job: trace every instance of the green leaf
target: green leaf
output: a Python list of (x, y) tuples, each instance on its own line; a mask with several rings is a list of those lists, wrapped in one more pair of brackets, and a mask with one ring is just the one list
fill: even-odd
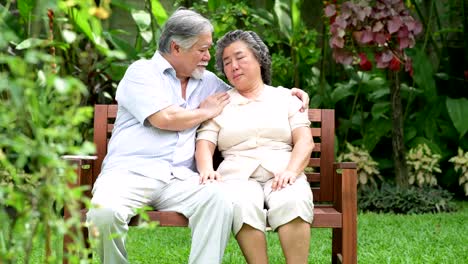
[(70, 30), (64, 29), (62, 32), (62, 36), (67, 43), (71, 43), (75, 41), (77, 36), (76, 32)]
[(351, 81), (343, 85), (341, 85), (337, 84), (337, 88), (332, 91), (331, 96), (333, 103), (334, 104), (335, 104), (339, 101), (349, 96), (355, 95), (354, 94), (353, 88), (356, 83), (352, 80), (349, 80)]
[(74, 9), (71, 9), (72, 16), (74, 20), (74, 21), (80, 30), (91, 40), (93, 39), (93, 36), (91, 28), (87, 20), (88, 17), (89, 19), (89, 14), (86, 12), (80, 11), (76, 9), (72, 8)]
[(274, 15), (266, 10), (264, 9), (260, 9), (256, 10), (256, 13), (252, 13), (252, 17), (254, 17), (259, 20), (259, 21), (265, 25), (273, 25), (274, 21)]
[(426, 97), (429, 102), (431, 102), (437, 99), (436, 84), (434, 78), (434, 72), (433, 68), (432, 63), (425, 53), (421, 50), (415, 53), (414, 60), (413, 66), (414, 64), (414, 73), (413, 78), (420, 88), (421, 87), (425, 92), (421, 94)]
[(293, 32), (297, 32), (299, 29), (301, 21), (301, 14), (300, 7), (301, 9), (302, 0), (292, 0), (291, 3), (291, 10), (292, 22), (292, 26)]
[(78, 27), (88, 38), (90, 40), (95, 44), (100, 52), (107, 54), (108, 52), (108, 47), (106, 43), (101, 36), (102, 32), (102, 27), (99, 20), (94, 17), (89, 15), (88, 11), (84, 9), (80, 10), (74, 8), (70, 10), (74, 21)]
[(392, 123), (387, 120), (382, 119), (378, 119), (370, 123), (369, 124), (366, 128), (366, 130), (363, 136), (363, 144), (368, 151), (372, 152), (375, 147), (381, 139), (383, 137), (385, 137), (389, 135), (392, 128), (391, 124)]
[(130, 45), (128, 42), (123, 39), (119, 38), (117, 35), (118, 32), (104, 32), (104, 34), (103, 34), (113, 45), (117, 47), (124, 52), (125, 52), (127, 58), (134, 60), (137, 59), (137, 52), (134, 46)]
[(133, 1), (123, 0), (112, 0), (111, 5), (120, 8), (130, 13), (132, 9), (138, 9), (139, 7), (139, 5), (135, 4), (137, 2), (133, 3), (131, 2)]
[(34, 8), (37, 1), (35, 0), (18, 0), (17, 3), (18, 9), (22, 18), (26, 19), (24, 20), (28, 20), (31, 18), (29, 18)]
[(278, 20), (278, 24), (280, 31), (288, 40), (289, 41), (291, 40), (292, 24), (291, 18), (289, 14), (290, 10), (289, 4), (288, 6), (289, 1), (285, 0), (276, 0), (274, 5), (274, 9), (276, 16)]
[(372, 107), (371, 113), (372, 115), (373, 120), (376, 120), (382, 118), (387, 119), (389, 118), (385, 115), (391, 111), (391, 109), (390, 102), (378, 102), (380, 103), (375, 103)]
[(47, 40), (35, 38), (28, 38), (17, 45), (16, 48), (18, 50), (28, 49), (29, 48), (41, 46), (45, 46), (49, 41)]
[(381, 98), (390, 94), (390, 91), (387, 86), (380, 88), (367, 95), (367, 99), (374, 102)]
[(404, 130), (404, 134), (405, 142), (407, 142), (413, 139), (417, 134), (417, 130), (418, 130), (414, 124), (410, 124), (412, 125), (405, 125)]
[(437, 144), (430, 140), (424, 137), (416, 137), (408, 144), (409, 148), (410, 149), (415, 147), (419, 145), (425, 144), (431, 149), (432, 153), (440, 154), (442, 152), (440, 148)]
[(145, 31), (149, 29), (151, 24), (151, 17), (149, 13), (143, 10), (132, 10), (131, 14), (140, 32)]
[(162, 5), (159, 0), (151, 0), (152, 10), (151, 10), (153, 15), (156, 19), (157, 24), (160, 26), (161, 26), (165, 23), (168, 18), (168, 13), (167, 15), (166, 11)]
[(461, 138), (465, 135), (468, 130), (468, 124), (467, 120), (468, 112), (468, 99), (464, 98), (456, 99), (452, 99), (448, 97), (447, 96), (446, 102), (447, 110), (455, 128), (456, 128), (459, 133), (459, 138)]

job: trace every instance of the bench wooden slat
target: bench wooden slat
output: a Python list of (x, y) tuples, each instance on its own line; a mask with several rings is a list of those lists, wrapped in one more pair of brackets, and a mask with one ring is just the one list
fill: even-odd
[(309, 161), (308, 166), (311, 167), (320, 167), (320, 159), (318, 158), (311, 158)]
[[(335, 209), (331, 207), (315, 207), (314, 210), (314, 220), (311, 227), (333, 228), (336, 227), (341, 227), (342, 223), (342, 214)], [(148, 211), (147, 213), (152, 222), (153, 221), (158, 222), (158, 226), (169, 227), (184, 227), (188, 226), (188, 220), (181, 214), (174, 212)], [(137, 216), (131, 219), (130, 225), (134, 226), (139, 224), (140, 219)]]
[(108, 110), (107, 115), (108, 113), (108, 118), (116, 118), (118, 109), (118, 106), (116, 105), (108, 105)]
[(320, 173), (316, 172), (312, 172), (308, 173), (305, 173), (306, 176), (308, 181), (313, 183), (318, 182), (319, 184), (320, 180)]
[(308, 117), (311, 122), (321, 122), (322, 120), (322, 114), (320, 110), (321, 109), (309, 109), (308, 112)]
[(313, 137), (320, 137), (321, 135), (321, 129), (319, 128), (313, 127), (312, 129), (311, 127), (311, 132)]

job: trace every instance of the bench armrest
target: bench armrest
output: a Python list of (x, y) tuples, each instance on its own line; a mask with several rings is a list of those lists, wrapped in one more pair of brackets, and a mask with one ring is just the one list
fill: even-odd
[(334, 205), (337, 210), (345, 214), (347, 218), (351, 217), (352, 218), (357, 215), (357, 167), (355, 162), (341, 162), (339, 163), (334, 163)]
[(75, 182), (69, 184), (70, 187), (89, 186), (89, 188), (85, 192), (85, 196), (91, 197), (91, 191), (96, 177), (93, 173), (94, 160), (97, 160), (97, 156), (75, 155), (65, 155), (61, 157), (67, 161), (76, 166), (75, 171), (77, 175), (77, 178)]
[(334, 165), (334, 169), (357, 169), (357, 164), (354, 162), (335, 162)]

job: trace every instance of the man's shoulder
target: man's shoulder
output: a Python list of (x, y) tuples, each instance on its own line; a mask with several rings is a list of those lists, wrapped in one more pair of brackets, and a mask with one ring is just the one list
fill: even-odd
[(203, 74), (203, 80), (212, 81), (221, 81), (221, 80), (217, 75), (210, 71), (209, 70), (205, 70)]
[(231, 87), (227, 84), (220, 78), (215, 74), (212, 72), (208, 70), (205, 70), (202, 78), (204, 85), (215, 88), (215, 92), (223, 92), (227, 91), (231, 89)]
[(128, 69), (148, 69), (149, 66), (152, 65), (151, 60), (145, 59), (139, 59), (133, 62), (129, 65)]

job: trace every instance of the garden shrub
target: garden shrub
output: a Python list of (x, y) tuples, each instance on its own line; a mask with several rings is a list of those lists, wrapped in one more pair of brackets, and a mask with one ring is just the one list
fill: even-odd
[[(82, 138), (80, 127), (83, 123), (89, 122), (92, 115), (92, 107), (80, 107), (81, 100), (86, 93), (86, 88), (81, 81), (74, 77), (58, 74), (57, 65), (63, 65), (63, 60), (55, 54), (50, 42), (35, 46), (28, 44), (36, 42), (31, 38), (25, 39), (17, 33), (21, 30), (3, 22), (12, 20), (12, 15), (0, 6), (0, 89), (0, 251), (0, 263), (31, 263), (33, 251), (41, 253), (42, 258), (34, 263), (62, 263), (62, 249), (60, 241), (64, 235), (81, 228), (79, 207), (81, 202), (88, 202), (83, 197), (83, 188), (71, 188), (70, 183), (76, 181), (75, 168), (61, 158), (65, 154), (86, 154), (94, 151), (94, 146)], [(84, 248), (83, 237), (78, 233), (72, 237), (73, 244), (70, 255), (64, 256), (72, 263), (81, 263), (90, 252)], [(60, 213), (65, 203), (72, 216), (65, 221)], [(43, 246), (38, 248), (39, 241)]]
[(463, 186), (463, 189), (466, 196), (468, 196), (468, 151), (464, 153), (462, 149), (460, 147), (458, 150), (458, 155), (451, 158), (450, 158), (449, 162), (450, 162), (454, 163), (455, 171), (460, 172), (459, 185)]
[(434, 172), (441, 173), (439, 162), (441, 158), (441, 155), (433, 153), (429, 147), (425, 144), (419, 144), (414, 148), (410, 149), (406, 159), (409, 171), (409, 185), (425, 186), (423, 185), (436, 186), (437, 184), (437, 180), (434, 174)]
[(381, 188), (377, 189), (366, 188), (358, 191), (358, 207), (360, 211), (368, 212), (407, 214), (435, 213), (456, 211), (456, 206), (453, 200), (453, 194), (446, 190), (436, 187), (425, 186), (423, 187), (417, 187), (413, 186), (406, 188), (401, 188), (397, 186), (388, 184), (383, 184)]
[(377, 182), (375, 178), (382, 179), (378, 168), (378, 163), (371, 157), (369, 152), (364, 148), (357, 147), (350, 144), (351, 143), (346, 143), (347, 152), (339, 155), (337, 159), (338, 162), (347, 161), (351, 162), (355, 162), (357, 167), (358, 185), (358, 189), (364, 188), (365, 186), (376, 187), (378, 186)]

